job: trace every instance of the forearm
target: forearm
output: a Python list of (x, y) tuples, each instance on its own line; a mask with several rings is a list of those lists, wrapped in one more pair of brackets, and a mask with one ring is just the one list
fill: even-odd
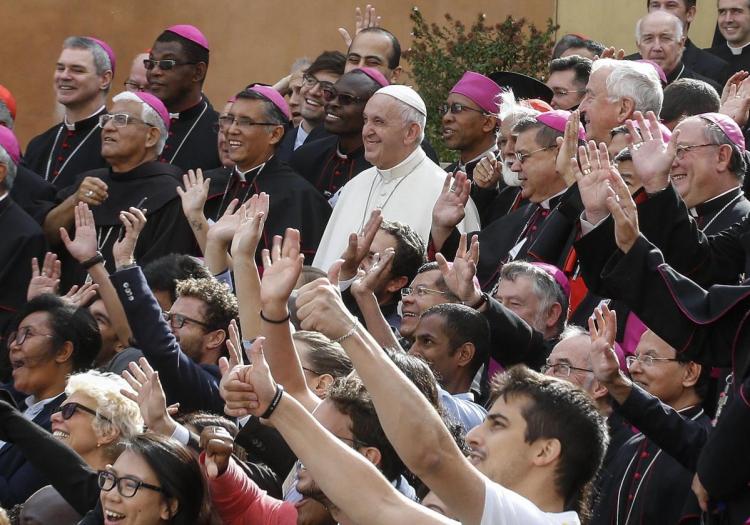
[(206, 265), (215, 276), (225, 271), (230, 267), (230, 262), (228, 254), (228, 243), (222, 240), (219, 240), (208, 234), (205, 239), (205, 244), (200, 246), (204, 254)]
[(124, 346), (129, 346), (132, 336), (132, 332), (125, 311), (114, 287), (109, 278), (109, 274), (103, 263), (99, 263), (90, 268), (88, 272), (94, 283), (99, 284), (98, 292), (101, 297), (107, 311), (111, 325), (117, 335), (119, 342)]
[(381, 346), (389, 348), (400, 348), (400, 345), (391, 328), (383, 315), (379, 305), (375, 296), (372, 292), (364, 293), (356, 293), (352, 292), (364, 320), (367, 330)]
[(240, 326), (243, 338), (247, 340), (255, 338), (261, 335), (260, 303), (260, 290), (261, 282), (253, 253), (248, 256), (237, 253), (233, 259), (234, 267), (235, 291), (239, 305)]
[(74, 225), (75, 215), (75, 208), (78, 201), (75, 194), (68, 197), (60, 204), (51, 210), (45, 218), (43, 225), (43, 230), (48, 243), (52, 246), (58, 246), (61, 242), (59, 231), (61, 227), (69, 229)]
[(448, 239), (451, 235), (453, 228), (447, 228), (439, 226), (433, 223), (430, 233), (430, 237), (433, 245), (435, 249), (435, 251), (440, 252), (443, 246)]
[(201, 251), (205, 256), (206, 250), (207, 238), (209, 225), (203, 213), (197, 214), (190, 214), (190, 216), (186, 216), (188, 223)]

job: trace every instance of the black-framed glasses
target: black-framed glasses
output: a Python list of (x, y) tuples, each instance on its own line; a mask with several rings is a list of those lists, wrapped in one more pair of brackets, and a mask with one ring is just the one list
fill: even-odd
[(541, 367), (542, 373), (547, 374), (551, 369), (551, 374), (558, 377), (569, 377), (572, 371), (588, 372), (593, 373), (593, 370), (583, 368), (575, 367), (566, 363), (547, 363)]
[(16, 331), (9, 333), (7, 337), (7, 344), (9, 345), (14, 342), (19, 346), (23, 345), (23, 344), (28, 337), (35, 337), (35, 336), (52, 338), (55, 336), (51, 334), (43, 334), (35, 333), (30, 327), (26, 326)]
[(571, 93), (576, 94), (581, 94), (586, 93), (586, 89), (572, 90), (567, 90), (560, 88), (552, 88), (553, 95), (558, 97), (562, 97), (566, 96)]
[(163, 493), (165, 492), (163, 488), (158, 486), (146, 483), (136, 478), (127, 476), (121, 477), (117, 477), (114, 473), (104, 470), (99, 471), (97, 480), (99, 488), (104, 491), (109, 492), (116, 486), (119, 493), (122, 497), (129, 498), (133, 497), (140, 488), (144, 488)]
[(404, 297), (414, 294), (420, 297), (428, 294), (439, 295), (449, 295), (449, 293), (444, 291), (432, 289), (420, 285), (414, 288), (410, 287), (405, 287), (401, 289), (401, 296)]
[(234, 124), (239, 128), (246, 131), (251, 129), (255, 126), (275, 126), (280, 124), (269, 122), (256, 122), (246, 117), (235, 117), (231, 115), (226, 115), (224, 116), (220, 116), (218, 120), (220, 129), (226, 131)]
[(654, 365), (654, 363), (667, 362), (678, 362), (678, 359), (670, 358), (654, 357), (650, 355), (632, 355), (626, 357), (626, 363), (628, 368), (631, 368), (637, 360), (642, 366), (650, 367)]
[(712, 146), (719, 146), (719, 144), (714, 144), (706, 143), (708, 144), (686, 145), (676, 146), (676, 155), (677, 159), (682, 160), (687, 152), (697, 148)]
[[(53, 413), (60, 413), (64, 420), (69, 420), (73, 416), (75, 412), (79, 410), (86, 413), (90, 414), (96, 417), (97, 413), (96, 411), (76, 402), (70, 402), (59, 406)], [(100, 418), (109, 421), (109, 419), (103, 416), (99, 415)]]
[(191, 62), (185, 61), (181, 62), (173, 59), (153, 60), (155, 59), (144, 59), (143, 63), (145, 68), (148, 70), (152, 70), (158, 66), (161, 70), (165, 71), (170, 70), (178, 66), (191, 65), (195, 65), (199, 62)]
[(463, 104), (459, 103), (443, 103), (438, 108), (441, 115), (446, 115), (449, 111), (453, 114), (458, 114), (466, 110), (477, 112), (483, 115), (489, 115), (489, 113), (483, 110), (473, 108)]
[(364, 103), (368, 101), (369, 97), (360, 97), (344, 93), (338, 93), (334, 88), (324, 88), (322, 91), (324, 100), (329, 103), (337, 99), (341, 106), (347, 106), (358, 103)]
[(303, 85), (309, 88), (313, 88), (315, 85), (319, 85), (321, 90), (328, 89), (333, 89), (333, 83), (327, 81), (319, 80), (313, 75), (309, 73), (305, 73), (303, 76)]
[(522, 164), (530, 157), (534, 154), (539, 152), (544, 151), (552, 149), (553, 145), (548, 147), (545, 147), (534, 150), (528, 153), (515, 152), (514, 155), (517, 161)]
[(173, 326), (178, 328), (182, 328), (186, 323), (191, 323), (202, 327), (208, 330), (209, 326), (206, 323), (189, 317), (181, 314), (175, 314), (168, 312), (163, 312), (163, 317), (167, 323)]
[(126, 90), (129, 91), (133, 92), (140, 91), (144, 91), (147, 89), (147, 85), (143, 85), (131, 80), (126, 80), (123, 84)]
[(117, 113), (113, 114), (104, 114), (99, 116), (99, 125), (103, 128), (108, 122), (112, 121), (115, 127), (122, 128), (132, 122), (136, 122), (144, 124), (150, 127), (154, 127), (152, 125), (136, 117), (134, 117), (125, 113)]

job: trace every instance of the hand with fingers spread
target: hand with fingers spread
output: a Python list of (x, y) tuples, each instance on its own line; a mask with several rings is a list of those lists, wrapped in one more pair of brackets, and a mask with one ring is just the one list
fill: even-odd
[(564, 136), (556, 139), (558, 150), (558, 155), (556, 161), (556, 168), (557, 172), (565, 181), (568, 187), (572, 186), (576, 181), (575, 175), (571, 165), (570, 159), (575, 157), (578, 151), (578, 138), (580, 123), (580, 112), (577, 110), (572, 112), (565, 126)]
[(262, 308), (265, 315), (282, 318), (288, 314), (287, 302), (301, 272), (304, 262), (304, 255), (300, 253), (300, 239), (299, 230), (288, 228), (283, 239), (279, 236), (274, 236), (272, 250), (263, 249), (262, 256), (264, 268), (260, 292)]
[(60, 227), (60, 236), (70, 254), (78, 261), (82, 263), (96, 256), (98, 250), (96, 232), (96, 228), (93, 214), (86, 203), (81, 202), (75, 208), (75, 239), (71, 240), (70, 236), (65, 228)]
[(636, 205), (627, 186), (619, 173), (615, 171), (614, 176), (610, 177), (609, 195), (606, 200), (607, 208), (613, 217), (615, 225), (615, 239), (617, 244), (621, 251), (625, 253), (629, 252), (639, 236), (638, 214)]
[(453, 263), (449, 264), (441, 253), (436, 254), (436, 260), (448, 289), (465, 304), (473, 306), (482, 302), (482, 291), (479, 285), (475, 280), (477, 265), (479, 258), (479, 245), (478, 236), (473, 236), (469, 247), (467, 250), (467, 235), (462, 233)]
[(153, 369), (145, 358), (140, 358), (138, 363), (134, 362), (129, 363), (128, 370), (123, 371), (122, 376), (126, 380), (133, 390), (121, 390), (122, 394), (138, 404), (144, 423), (150, 430), (167, 436), (171, 436), (177, 425), (167, 411), (166, 397), (157, 372)]
[(382, 223), (383, 218), (379, 209), (374, 209), (362, 232), (358, 233), (351, 233), (349, 237), (348, 245), (341, 257), (344, 261), (341, 268), (340, 280), (348, 280), (356, 276), (359, 269), (364, 259), (368, 257), (372, 243)]
[(607, 58), (617, 60), (623, 60), (625, 57), (625, 52), (623, 48), (618, 50), (614, 47), (606, 47), (600, 56), (595, 54), (594, 60), (597, 60), (601, 58)]
[(233, 199), (230, 203), (222, 216), (214, 223), (209, 226), (207, 237), (208, 240), (218, 242), (228, 246), (232, 241), (235, 232), (239, 226), (241, 218), (246, 214), (246, 209), (245, 205), (239, 206), (239, 199)]
[[(363, 13), (359, 6), (355, 8), (355, 28), (354, 37), (364, 29), (371, 27), (379, 27), (381, 22), (382, 17), (376, 15), (374, 7), (369, 4), (367, 4)], [(347, 48), (349, 48), (352, 42), (352, 37), (346, 28), (340, 27), (338, 31), (344, 41)]]
[(591, 366), (595, 377), (600, 383), (608, 389), (610, 395), (619, 403), (623, 403), (629, 397), (632, 387), (632, 383), (620, 369), (619, 362), (614, 348), (617, 329), (616, 312), (611, 310), (605, 304), (595, 310), (593, 316), (589, 318), (588, 323), (591, 338), (590, 357)]
[(38, 261), (35, 257), (31, 259), (32, 276), (27, 289), (27, 300), (30, 300), (39, 295), (51, 293), (52, 294), (57, 294), (60, 280), (61, 270), (61, 264), (57, 257), (57, 255), (51, 252), (46, 252), (42, 268), (40, 271)]
[(436, 248), (439, 249), (450, 235), (452, 230), (465, 218), (465, 207), (470, 197), (471, 183), (465, 173), (459, 171), (453, 177), (450, 173), (446, 176), (442, 190), (433, 208), (432, 215), (431, 235)]
[(79, 186), (75, 194), (75, 204), (81, 203), (85, 203), (91, 206), (100, 206), (108, 197), (108, 187), (106, 183), (97, 177), (85, 177)]
[(270, 201), (268, 194), (262, 192), (253, 196), (245, 202), (245, 213), (240, 215), (240, 221), (232, 239), (231, 248), (233, 257), (249, 256), (254, 261), (256, 250), (262, 236), (263, 230), (268, 213)]
[(728, 91), (726, 100), (722, 100), (719, 112), (728, 116), (734, 120), (741, 128), (747, 124), (750, 110), (750, 78), (746, 77), (738, 84), (732, 84), (728, 86)]
[(117, 269), (123, 266), (135, 263), (135, 259), (134, 254), (139, 235), (145, 226), (147, 219), (143, 211), (134, 207), (130, 207), (128, 211), (120, 211), (120, 219), (125, 229), (125, 234), (122, 239), (115, 242), (112, 249), (113, 258)]
[(731, 87), (738, 88), (741, 83), (750, 76), (749, 72), (742, 70), (735, 73), (728, 79), (723, 87), (720, 101), (722, 105), (729, 99), (730, 95)]
[(91, 282), (87, 282), (80, 286), (75, 285), (62, 297), (69, 303), (77, 307), (82, 307), (86, 305), (97, 295), (98, 291), (99, 285)]
[(199, 447), (205, 451), (204, 468), (209, 479), (213, 479), (225, 473), (228, 467), (233, 450), (234, 439), (224, 427), (218, 426), (206, 426), (200, 434)]
[(606, 145), (600, 142), (598, 150), (594, 141), (589, 141), (587, 145), (578, 147), (580, 163), (574, 157), (569, 160), (572, 171), (577, 181), (581, 198), (585, 208), (585, 219), (595, 225), (608, 215), (606, 200), (609, 195), (609, 179), (616, 170), (610, 163)]
[(342, 261), (338, 260), (330, 267), (327, 278), (321, 278), (307, 284), (299, 289), (296, 301), (297, 309), (297, 316), (300, 320), (302, 329), (317, 331), (322, 333), (333, 340), (339, 339), (348, 333), (357, 322), (356, 318), (350, 313), (344, 304), (339, 289), (339, 271)]
[(394, 249), (389, 247), (383, 252), (378, 255), (368, 270), (359, 270), (357, 274), (357, 279), (352, 283), (351, 290), (352, 294), (355, 298), (364, 296), (368, 294), (374, 294), (385, 275), (388, 275), (392, 266), (392, 262), (395, 255)]
[(647, 193), (655, 193), (665, 188), (669, 182), (669, 173), (676, 154), (676, 146), (680, 131), (676, 129), (669, 142), (665, 143), (659, 127), (658, 119), (654, 113), (650, 111), (645, 116), (640, 112), (635, 112), (634, 116), (639, 126), (640, 134), (636, 129), (632, 119), (625, 122), (629, 132), (628, 141), (628, 148), (632, 156), (633, 167)]
[(210, 178), (204, 179), (202, 170), (200, 168), (196, 170), (190, 170), (185, 174), (183, 174), (183, 182), (184, 188), (177, 186), (177, 192), (180, 197), (183, 211), (188, 221), (203, 217), (204, 206), (208, 196), (210, 182)]
[(474, 182), (478, 187), (487, 189), (496, 187), (502, 175), (501, 167), (502, 167), (501, 161), (490, 151), (486, 156), (481, 159), (476, 165), (473, 172), (473, 178)]

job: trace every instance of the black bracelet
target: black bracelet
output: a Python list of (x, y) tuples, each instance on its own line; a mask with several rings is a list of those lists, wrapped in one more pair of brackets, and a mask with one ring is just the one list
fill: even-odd
[(82, 267), (86, 270), (90, 269), (92, 267), (97, 264), (104, 262), (104, 258), (101, 252), (97, 251), (95, 255), (87, 260), (80, 263)]
[(489, 296), (487, 293), (483, 292), (480, 297), (479, 301), (474, 305), (470, 305), (470, 307), (476, 310), (477, 309), (481, 308), (484, 304), (489, 302)]
[(265, 412), (259, 417), (263, 419), (267, 419), (271, 417), (271, 416), (278, 406), (282, 397), (284, 390), (283, 386), (277, 383), (276, 392), (269, 406)]
[(262, 320), (272, 324), (282, 324), (287, 323), (290, 319), (290, 313), (288, 313), (286, 317), (280, 320), (274, 320), (267, 318), (264, 314), (262, 310), (260, 312), (260, 316)]

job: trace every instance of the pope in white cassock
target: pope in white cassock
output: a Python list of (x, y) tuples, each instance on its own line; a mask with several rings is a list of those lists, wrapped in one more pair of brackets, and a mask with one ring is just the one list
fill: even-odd
[[(380, 208), (384, 219), (408, 224), (417, 232), (426, 244), (429, 239), (433, 207), (441, 192), (447, 173), (427, 157), (420, 145), (423, 139), (426, 120), (426, 108), (423, 100), (412, 88), (401, 85), (390, 85), (380, 89), (368, 101), (364, 111), (364, 126), (362, 131), (366, 158), (373, 166), (355, 177), (343, 187), (320, 243), (312, 266), (325, 270), (340, 257), (347, 247), (349, 234), (362, 230), (373, 209)], [(462, 232), (480, 230), (479, 213), (470, 199), (465, 208), (465, 218), (457, 227)]]

